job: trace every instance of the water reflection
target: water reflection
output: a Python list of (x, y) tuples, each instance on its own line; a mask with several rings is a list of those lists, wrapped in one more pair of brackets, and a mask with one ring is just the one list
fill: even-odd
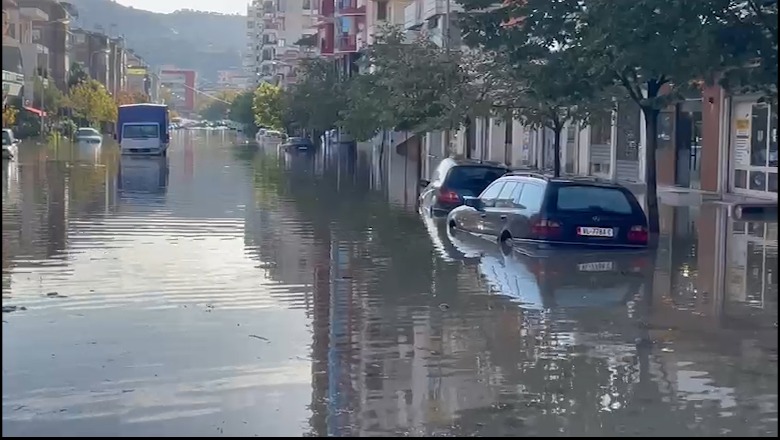
[(167, 159), (125, 160), (103, 146), (97, 161), (65, 148), (27, 149), (16, 167), (4, 169), (3, 206), (3, 409), (4, 433), (35, 435), (309, 435), (313, 436), (432, 435), (777, 435), (777, 223), (733, 222), (718, 205), (662, 209), (663, 241), (657, 255), (547, 255), (504, 253), (493, 243), (449, 231), (414, 213), (414, 161), (404, 164), (405, 151), (390, 151), (382, 162), (361, 149), (325, 148), (316, 155), (267, 154), (249, 145), (234, 145), (220, 134), (178, 133)]

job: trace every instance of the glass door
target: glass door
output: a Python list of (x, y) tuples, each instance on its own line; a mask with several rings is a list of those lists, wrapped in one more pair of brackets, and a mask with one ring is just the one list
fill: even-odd
[(731, 187), (734, 192), (763, 197), (773, 194), (776, 198), (777, 190), (778, 159), (777, 126), (778, 119), (776, 110), (763, 103), (740, 102), (735, 104), (732, 123), (731, 150), (733, 168)]

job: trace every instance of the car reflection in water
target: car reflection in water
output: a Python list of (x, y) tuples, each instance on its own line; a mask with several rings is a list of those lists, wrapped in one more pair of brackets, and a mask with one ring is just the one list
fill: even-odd
[[(495, 293), (510, 297), (519, 302), (522, 307), (529, 310), (539, 310), (558, 307), (571, 308), (594, 307), (610, 307), (626, 304), (648, 291), (652, 277), (653, 261), (652, 252), (647, 250), (626, 251), (556, 250), (523, 253), (512, 250), (468, 233), (447, 231), (447, 236), (453, 246), (445, 246), (452, 258), (470, 260), (479, 259), (479, 271)], [(445, 225), (436, 225), (438, 229)]]
[(169, 166), (167, 157), (123, 156), (120, 161), (117, 177), (117, 187), (121, 198), (131, 198), (136, 199), (145, 195), (164, 195), (167, 191), (168, 184)]

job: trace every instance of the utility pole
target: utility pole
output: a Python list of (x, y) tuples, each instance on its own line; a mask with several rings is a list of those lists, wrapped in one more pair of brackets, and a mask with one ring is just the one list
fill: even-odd
[[(447, 63), (450, 59), (450, 26), (451, 0), (445, 0), (445, 14), (444, 27), (443, 29), (445, 54), (447, 55)], [(449, 125), (444, 134), (444, 151), (442, 151), (442, 158), (449, 156), (451, 144), (451, 131)], [(445, 88), (449, 94), (450, 83), (448, 73), (445, 77)]]

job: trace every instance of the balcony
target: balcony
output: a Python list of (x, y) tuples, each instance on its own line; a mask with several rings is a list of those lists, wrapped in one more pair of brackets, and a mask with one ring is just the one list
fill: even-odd
[(436, 16), (444, 14), (447, 12), (447, 2), (449, 1), (450, 5), (449, 8), (451, 13), (462, 12), (462, 7), (454, 0), (422, 0), (421, 20), (427, 20)]
[(264, 22), (264, 30), (279, 30), (280, 26), (279, 27), (279, 23), (274, 20), (270, 19), (265, 19)]
[(418, 2), (413, 2), (404, 8), (404, 29), (409, 30), (413, 30), (417, 29), (421, 27), (423, 23), (422, 14), (422, 4)]
[(335, 8), (336, 10), (334, 15), (341, 16), (348, 16), (365, 15), (365, 6), (359, 4), (359, 0), (335, 0), (336, 2)]
[(357, 52), (357, 36), (353, 34), (347, 35), (342, 34), (336, 39), (336, 43), (335, 52), (344, 53)]

